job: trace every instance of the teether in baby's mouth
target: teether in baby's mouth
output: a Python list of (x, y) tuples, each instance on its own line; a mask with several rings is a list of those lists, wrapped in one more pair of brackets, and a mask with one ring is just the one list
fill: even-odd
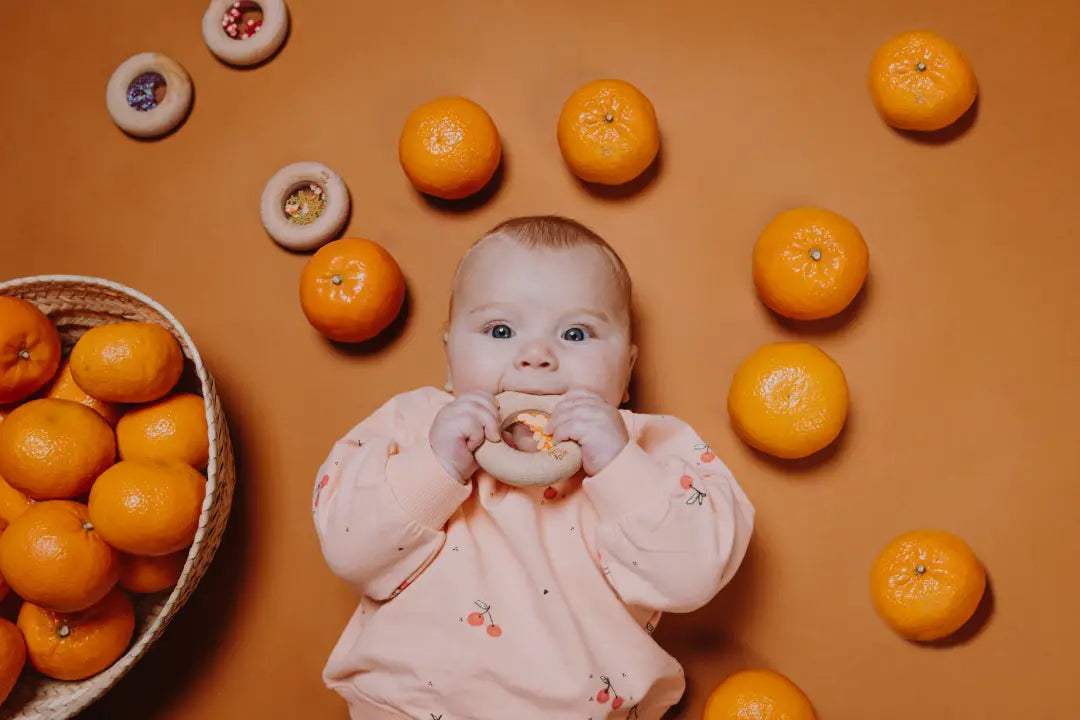
[(573, 475), (580, 467), (580, 448), (573, 442), (555, 443), (547, 430), (551, 411), (562, 396), (534, 396), (520, 393), (506, 392), (498, 395), (502, 418), (502, 443), (485, 443), (477, 450), (476, 457), (480, 466), (505, 483), (519, 486), (547, 485)]

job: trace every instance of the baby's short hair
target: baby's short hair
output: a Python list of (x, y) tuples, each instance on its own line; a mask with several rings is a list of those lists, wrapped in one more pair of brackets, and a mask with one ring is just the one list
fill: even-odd
[(618, 253), (596, 232), (576, 220), (556, 215), (540, 215), (510, 218), (493, 227), (474, 243), (460, 259), (453, 279), (452, 290), (456, 290), (461, 269), (470, 252), (487, 239), (496, 236), (502, 236), (513, 240), (528, 248), (557, 250), (589, 245), (599, 248), (609, 260), (620, 293), (624, 296), (626, 309), (629, 314), (631, 295), (631, 281), (629, 273)]

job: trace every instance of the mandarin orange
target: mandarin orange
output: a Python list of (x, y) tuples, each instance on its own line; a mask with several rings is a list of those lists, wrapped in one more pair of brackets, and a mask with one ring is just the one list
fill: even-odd
[(206, 479), (189, 465), (173, 460), (122, 460), (102, 474), (94, 484), (89, 497), (89, 516), (95, 528), (108, 543), (117, 549), (131, 554), (155, 556), (171, 554), (191, 545), (195, 538), (205, 494)]
[(617, 79), (603, 79), (588, 83), (574, 91), (564, 104), (557, 125), (557, 140), (565, 162), (575, 175), (586, 182), (608, 185), (620, 185), (635, 179), (652, 164), (658, 154), (660, 139), (655, 109), (649, 99), (633, 84)]
[(837, 314), (849, 305), (863, 286), (867, 273), (869, 255), (866, 243), (856, 226), (844, 217), (823, 208), (797, 208), (778, 214), (763, 231), (754, 246), (752, 268), (753, 281), (759, 297), (773, 311), (785, 317), (802, 320), (818, 320)]
[(968, 111), (974, 102), (978, 91), (976, 78), (969, 62), (961, 50), (950, 41), (931, 31), (903, 32), (884, 43), (872, 57), (869, 73), (869, 90), (875, 106), (886, 123), (898, 129), (920, 131), (936, 131), (951, 125)]
[(59, 371), (53, 379), (42, 391), (42, 397), (49, 398), (68, 400), (82, 404), (97, 412), (111, 426), (115, 426), (120, 416), (120, 410), (114, 403), (109, 403), (89, 395), (75, 382), (71, 372), (70, 358), (62, 363)]
[(25, 638), (28, 657), (35, 670), (51, 678), (68, 681), (80, 680), (104, 671), (123, 655), (131, 641), (135, 627), (135, 614), (131, 599), (121, 588), (115, 587), (97, 603), (79, 612), (66, 613), (56, 612), (25, 601), (20, 610), (17, 623)]
[(84, 405), (68, 400), (46, 398), (31, 401), (18, 407), (0, 423), (0, 473), (10, 485), (34, 499), (61, 499), (77, 497), (87, 492), (97, 476), (116, 461), (116, 444), (113, 430), (99, 414)]
[(47, 316), (31, 303), (23, 299), (0, 295), (0, 404), (8, 404), (20, 401), (37, 391), (57, 372), (61, 358), (61, 345), (58, 332)]
[(399, 160), (408, 179), (421, 192), (447, 200), (459, 200), (479, 192), (491, 180), (501, 160), (501, 144), (495, 123), (480, 105), (464, 97), (441, 97), (426, 103), (415, 109), (407, 118), (399, 138)]
[(59, 612), (68, 612), (82, 610), (99, 601), (116, 583), (119, 573), (119, 559), (117, 554), (102, 538), (90, 521), (86, 506), (72, 501), (54, 500), (34, 504), (9, 525), (0, 536), (0, 572), (14, 591), (25, 600)]
[(171, 554), (159, 556), (140, 556), (122, 553), (120, 574), (118, 584), (133, 593), (142, 594), (156, 593), (176, 585), (180, 577), (188, 555), (188, 548)]
[(343, 238), (326, 244), (311, 257), (303, 269), (300, 284), (300, 300), (302, 309), (310, 324), (326, 337), (339, 342), (361, 342), (374, 338), (391, 324), (401, 310), (405, 295), (405, 282), (401, 269), (391, 254), (378, 243), (362, 238)]
[(121, 459), (170, 459), (186, 463), (197, 469), (205, 468), (208, 462), (209, 442), (205, 402), (201, 396), (189, 393), (175, 393), (155, 402), (128, 410), (118, 422), (116, 428), (118, 452)]
[(975, 613), (986, 588), (985, 569), (967, 544), (953, 533), (937, 530), (917, 530), (904, 533), (890, 541), (879, 554), (871, 570), (870, 589), (874, 606), (881, 617), (899, 635), (912, 641), (930, 641), (944, 638), (961, 628)]
[(146, 322), (120, 322), (93, 327), (80, 337), (72, 350), (70, 359), (72, 376), (80, 388), (91, 396), (108, 402), (125, 403), (144, 403), (160, 399), (171, 391), (181, 376), (183, 368), (183, 355), (177, 340), (163, 326)]
[(15, 685), (22, 671), (26, 661), (26, 647), (23, 635), (16, 625), (5, 619), (0, 618), (0, 706), (7, 699)]
[(707, 700), (701, 720), (816, 720), (816, 714), (808, 697), (795, 683), (781, 673), (763, 669), (749, 669), (734, 673), (717, 686)]
[(844, 373), (836, 362), (819, 348), (804, 342), (778, 342), (761, 347), (744, 360), (736, 371), (729, 389), (728, 400), (729, 413), (735, 432), (748, 444), (761, 451), (780, 458), (793, 459), (809, 456), (831, 444), (840, 433), (847, 418), (849, 402), (849, 391)]

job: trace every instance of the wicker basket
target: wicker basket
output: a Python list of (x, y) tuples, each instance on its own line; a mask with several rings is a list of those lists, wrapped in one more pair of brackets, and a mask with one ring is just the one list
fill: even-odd
[(126, 321), (154, 322), (168, 329), (178, 341), (186, 357), (183, 387), (204, 396), (210, 443), (207, 487), (198, 530), (178, 584), (172, 589), (156, 595), (136, 597), (136, 627), (133, 641), (127, 652), (112, 666), (96, 676), (77, 682), (54, 681), (39, 675), (28, 666), (18, 684), (0, 710), (0, 719), (59, 720), (73, 717), (107, 692), (146, 652), (190, 596), (209, 565), (220, 542), (228, 518), (235, 482), (235, 469), (231, 441), (220, 401), (212, 378), (203, 365), (198, 351), (185, 330), (169, 312), (149, 298), (134, 290), (106, 280), (77, 276), (39, 276), (0, 282), (0, 295), (16, 296), (31, 302), (49, 316), (58, 329), (66, 352), (86, 329), (111, 322)]

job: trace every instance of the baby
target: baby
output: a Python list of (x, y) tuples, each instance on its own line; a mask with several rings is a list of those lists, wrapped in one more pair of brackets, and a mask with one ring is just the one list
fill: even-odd
[[(462, 259), (453, 280), (448, 331), (444, 335), (449, 377), (446, 392), (429, 386), (395, 396), (336, 443), (319, 472), (313, 500), (316, 526), (327, 564), (364, 596), (324, 668), (324, 681), (348, 702), (352, 719), (409, 718), (420, 720), (656, 720), (680, 699), (685, 687), (681, 666), (650, 637), (663, 611), (687, 613), (707, 604), (732, 577), (745, 555), (755, 511), (732, 475), (688, 425), (674, 417), (620, 411), (638, 352), (630, 334), (630, 278), (620, 258), (602, 238), (573, 220), (535, 216), (505, 221), (475, 243)], [(581, 447), (582, 468), (575, 476), (547, 487), (506, 486), (479, 467), (473, 453), (486, 441), (537, 451), (532, 430), (501, 432), (496, 395), (510, 390), (537, 395), (562, 395), (544, 429), (553, 444), (571, 439)]]

